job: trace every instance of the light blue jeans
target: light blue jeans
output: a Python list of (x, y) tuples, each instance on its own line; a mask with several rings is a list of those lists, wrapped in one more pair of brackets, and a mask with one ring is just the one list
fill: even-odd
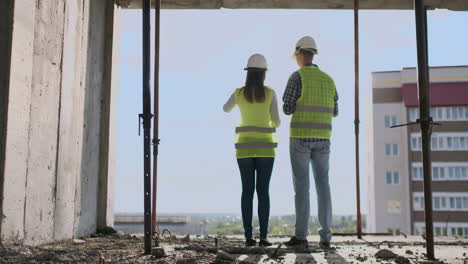
[(320, 236), (320, 242), (330, 242), (332, 235), (330, 228), (332, 217), (332, 205), (328, 174), (329, 168), (330, 141), (311, 142), (307, 142), (307, 139), (294, 138), (290, 138), (290, 156), (292, 167), (293, 177), (293, 181), (295, 192), (295, 205), (296, 215), (295, 236), (299, 239), (306, 239), (308, 234), (308, 226), (310, 214), (310, 195), (309, 164), (311, 163), (314, 176), (317, 196), (318, 210), (318, 218), (321, 228), (317, 229)]

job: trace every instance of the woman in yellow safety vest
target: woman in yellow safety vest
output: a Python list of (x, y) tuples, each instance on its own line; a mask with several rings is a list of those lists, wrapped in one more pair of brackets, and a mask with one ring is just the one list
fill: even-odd
[(280, 125), (276, 96), (274, 90), (264, 85), (265, 76), (267, 68), (266, 60), (262, 54), (254, 54), (249, 58), (247, 66), (247, 76), (245, 86), (241, 88), (236, 89), (226, 103), (223, 108), (225, 112), (230, 112), (236, 104), (240, 110), (242, 120), (236, 130), (235, 143), (236, 155), (241, 176), (242, 186), (241, 206), (243, 222), (245, 232), (246, 246), (256, 246), (256, 241), (252, 236), (253, 195), (256, 189), (258, 198), (258, 210), (260, 230), (260, 237), (259, 246), (270, 246), (271, 244), (267, 239), (270, 206), (269, 191), (269, 184), (273, 167), (277, 144), (277, 140), (275, 132), (276, 128)]

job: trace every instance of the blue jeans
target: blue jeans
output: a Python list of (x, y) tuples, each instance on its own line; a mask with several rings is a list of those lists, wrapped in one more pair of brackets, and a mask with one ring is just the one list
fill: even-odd
[(252, 238), (252, 225), (253, 203), (254, 192), (257, 191), (258, 203), (258, 211), (260, 231), (260, 238), (265, 239), (267, 238), (269, 219), (270, 208), (269, 187), (274, 161), (274, 158), (268, 158), (241, 158), (237, 159), (240, 171), (242, 183), (242, 189), (241, 206), (245, 238)]
[(309, 174), (309, 164), (311, 163), (314, 176), (317, 196), (318, 210), (318, 218), (321, 228), (318, 229), (321, 242), (330, 242), (332, 235), (330, 228), (332, 217), (332, 205), (328, 174), (329, 168), (330, 141), (308, 142), (304, 139), (296, 138), (290, 138), (290, 154), (293, 176), (293, 181), (295, 193), (295, 203), (296, 217), (295, 236), (300, 239), (306, 239), (308, 234), (308, 227), (310, 212), (310, 196), (309, 189), (310, 185)]

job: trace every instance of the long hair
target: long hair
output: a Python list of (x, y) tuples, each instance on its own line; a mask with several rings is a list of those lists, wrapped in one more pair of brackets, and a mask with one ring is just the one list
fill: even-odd
[(245, 85), (242, 89), (242, 91), (246, 100), (250, 103), (257, 102), (264, 102), (265, 100), (265, 89), (264, 84), (265, 74), (266, 70), (248, 70)]

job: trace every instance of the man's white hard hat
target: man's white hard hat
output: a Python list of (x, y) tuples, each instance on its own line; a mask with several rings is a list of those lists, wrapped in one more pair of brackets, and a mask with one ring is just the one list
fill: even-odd
[(298, 41), (296, 45), (296, 51), (300, 49), (313, 51), (312, 52), (315, 54), (318, 54), (318, 51), (317, 46), (315, 41), (312, 37), (308, 36), (305, 36)]
[(248, 60), (247, 67), (244, 69), (247, 70), (256, 70), (254, 69), (261, 70), (267, 70), (267, 64), (266, 60), (264, 56), (260, 54), (255, 54), (251, 56), (250, 57)]

